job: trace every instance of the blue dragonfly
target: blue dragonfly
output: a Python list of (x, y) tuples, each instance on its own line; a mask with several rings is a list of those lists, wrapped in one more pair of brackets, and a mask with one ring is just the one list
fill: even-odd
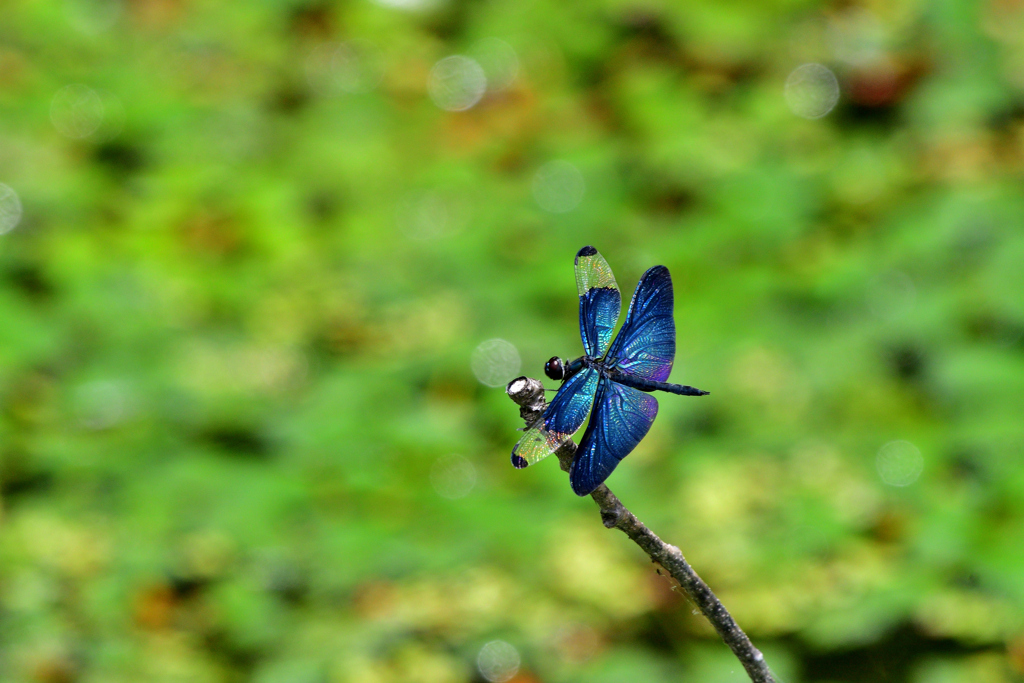
[(645, 272), (636, 287), (622, 328), (612, 343), (612, 335), (621, 310), (621, 295), (608, 263), (593, 246), (584, 246), (575, 257), (575, 271), (580, 304), (579, 315), (584, 355), (568, 363), (554, 356), (545, 365), (545, 374), (551, 379), (563, 381), (552, 401), (511, 451), (512, 466), (522, 469), (552, 454), (579, 429), (592, 408), (593, 413), (576, 452), (569, 474), (573, 492), (583, 497), (598, 488), (647, 433), (657, 415), (658, 401), (649, 393), (658, 390), (680, 395), (701, 396), (710, 393), (690, 386), (667, 383), (675, 356), (674, 290), (668, 268), (656, 265)]

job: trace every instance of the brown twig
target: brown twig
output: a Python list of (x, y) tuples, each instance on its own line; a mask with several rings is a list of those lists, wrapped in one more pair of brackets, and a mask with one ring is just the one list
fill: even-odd
[[(599, 507), (604, 527), (620, 529), (643, 550), (652, 560), (664, 567), (708, 620), (741, 663), (753, 683), (776, 683), (762, 654), (752, 643), (712, 591), (687, 562), (678, 547), (666, 543), (639, 521), (603, 483), (590, 494)], [(520, 406), (520, 414), (529, 426), (542, 415), (546, 404), (543, 386), (537, 379), (521, 377), (510, 381), (506, 390), (511, 399)], [(576, 450), (576, 444), (568, 439), (555, 453), (563, 470), (569, 472)]]

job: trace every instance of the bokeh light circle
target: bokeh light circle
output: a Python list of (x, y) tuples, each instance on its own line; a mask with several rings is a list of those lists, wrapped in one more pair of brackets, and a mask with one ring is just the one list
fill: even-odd
[(496, 338), (482, 342), (473, 352), (471, 360), (471, 368), (474, 374), (481, 383), (491, 387), (505, 387), (508, 382), (519, 374), (521, 366), (521, 360), (517, 348), (508, 341)]
[(554, 160), (543, 165), (536, 173), (534, 177), (532, 187), (534, 199), (541, 208), (552, 213), (566, 213), (576, 208), (581, 202), (585, 192), (585, 182), (581, 172), (570, 162), (563, 160)]
[(97, 131), (103, 123), (105, 114), (105, 107), (102, 99), (96, 91), (83, 84), (72, 84), (60, 89), (51, 101), (50, 113), (52, 122), (60, 134), (73, 139), (82, 139), (88, 137)]
[(876, 469), (883, 482), (888, 485), (898, 487), (904, 487), (914, 483), (919, 477), (923, 470), (924, 462), (921, 452), (913, 443), (903, 440), (895, 440), (887, 443), (880, 447), (876, 456)]
[(485, 74), (487, 89), (493, 92), (500, 92), (510, 87), (518, 75), (520, 66), (518, 56), (514, 48), (506, 42), (498, 38), (490, 37), (478, 41), (469, 51), (473, 58), (479, 63)]
[(487, 88), (487, 80), (484, 70), (476, 60), (462, 55), (452, 55), (437, 62), (431, 70), (428, 81), (428, 91), (432, 100), (439, 108), (449, 111), (463, 111), (471, 108), (477, 104), (483, 96)]
[(368, 92), (377, 86), (383, 76), (383, 69), (380, 55), (376, 48), (367, 41), (358, 39), (341, 43), (334, 52), (332, 59), (332, 69), (337, 86), (344, 92), (354, 94)]
[(869, 283), (867, 293), (867, 305), (872, 314), (884, 320), (898, 320), (911, 311), (915, 306), (917, 297), (915, 284), (911, 277), (902, 271), (892, 270), (881, 274), (873, 278)]
[(835, 74), (822, 64), (808, 63), (798, 67), (791, 72), (786, 80), (784, 92), (785, 101), (795, 115), (808, 119), (818, 119), (832, 111), (839, 99), (839, 85)]
[(16, 192), (10, 187), (0, 182), (0, 235), (7, 233), (14, 229), (20, 222), (22, 215), (22, 206), (19, 198)]
[(324, 43), (313, 49), (306, 58), (304, 68), (307, 80), (311, 87), (321, 95), (348, 94), (359, 94), (371, 91), (378, 85), (383, 77), (384, 69), (380, 52), (371, 42), (360, 39), (354, 39), (340, 43)]
[(376, 0), (377, 3), (384, 6), (407, 11), (421, 11), (430, 9), (441, 4), (441, 0)]
[(309, 52), (304, 61), (304, 70), (307, 82), (318, 93), (324, 95), (333, 93), (336, 85), (334, 78), (335, 54), (339, 45), (335, 43), (324, 43), (318, 45)]
[(78, 406), (79, 421), (82, 426), (91, 430), (102, 430), (116, 426), (129, 417), (131, 412), (131, 395), (126, 385), (120, 382), (107, 380), (97, 380), (82, 385), (76, 392), (76, 402)]
[(415, 240), (427, 240), (441, 237), (450, 234), (462, 225), (464, 217), (464, 207), (459, 205), (443, 192), (433, 190), (411, 193), (398, 203), (396, 217), (399, 226), (408, 237)]
[(502, 640), (494, 640), (484, 645), (479, 652), (477, 659), (478, 670), (483, 677), (491, 683), (504, 683), (514, 677), (518, 672), (521, 661), (518, 650), (512, 645)]
[(453, 500), (462, 498), (469, 494), (475, 486), (477, 479), (476, 469), (472, 463), (464, 457), (454, 454), (439, 458), (431, 467), (430, 480), (435, 491), (442, 497)]
[(124, 2), (120, 0), (65, 0), (64, 4), (66, 17), (75, 29), (86, 35), (97, 35), (111, 29), (121, 17), (124, 11)]

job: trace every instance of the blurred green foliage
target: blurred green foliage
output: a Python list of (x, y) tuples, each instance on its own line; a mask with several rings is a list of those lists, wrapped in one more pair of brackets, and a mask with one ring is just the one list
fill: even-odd
[[(21, 221), (0, 240), (0, 679), (12, 681), (445, 682), (499, 680), (481, 647), (501, 639), (521, 658), (515, 681), (743, 681), (742, 670), (706, 626), (622, 535), (604, 530), (591, 501), (574, 496), (554, 460), (517, 472), (507, 460), (522, 421), (501, 390), (479, 383), (471, 368), (475, 348), (492, 337), (509, 341), (533, 377), (549, 356), (579, 354), (572, 256), (585, 243), (602, 250), (627, 294), (646, 267), (665, 263), (675, 276), (678, 353), (672, 380), (712, 391), (705, 400), (664, 396), (653, 431), (608, 482), (633, 511), (689, 557), (786, 681), (994, 682), (1023, 680), (1024, 639), (1024, 6), (1019, 2), (553, 2), (215, 2), (200, 0), (7, 0), (0, 11), (0, 181), (19, 197)], [(830, 93), (786, 91), (787, 77), (804, 63), (823, 63), (839, 78), (839, 105), (820, 119), (791, 112)], [(439, 83), (432, 65), (453, 53), (474, 56), (493, 88), (480, 97), (478, 71)], [(477, 354), (477, 369), (505, 381), (519, 372), (499, 356)], [(579, 170), (548, 185), (542, 167)], [(8, 192), (0, 217), (13, 223), (18, 207)], [(879, 449), (893, 441), (898, 458), (891, 472)]]

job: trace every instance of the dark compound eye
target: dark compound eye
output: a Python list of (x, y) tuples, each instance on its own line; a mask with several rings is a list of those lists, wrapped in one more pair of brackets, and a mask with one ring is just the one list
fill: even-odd
[(557, 357), (552, 357), (545, 365), (544, 371), (547, 377), (556, 380), (561, 380), (564, 376), (564, 368), (561, 359)]

